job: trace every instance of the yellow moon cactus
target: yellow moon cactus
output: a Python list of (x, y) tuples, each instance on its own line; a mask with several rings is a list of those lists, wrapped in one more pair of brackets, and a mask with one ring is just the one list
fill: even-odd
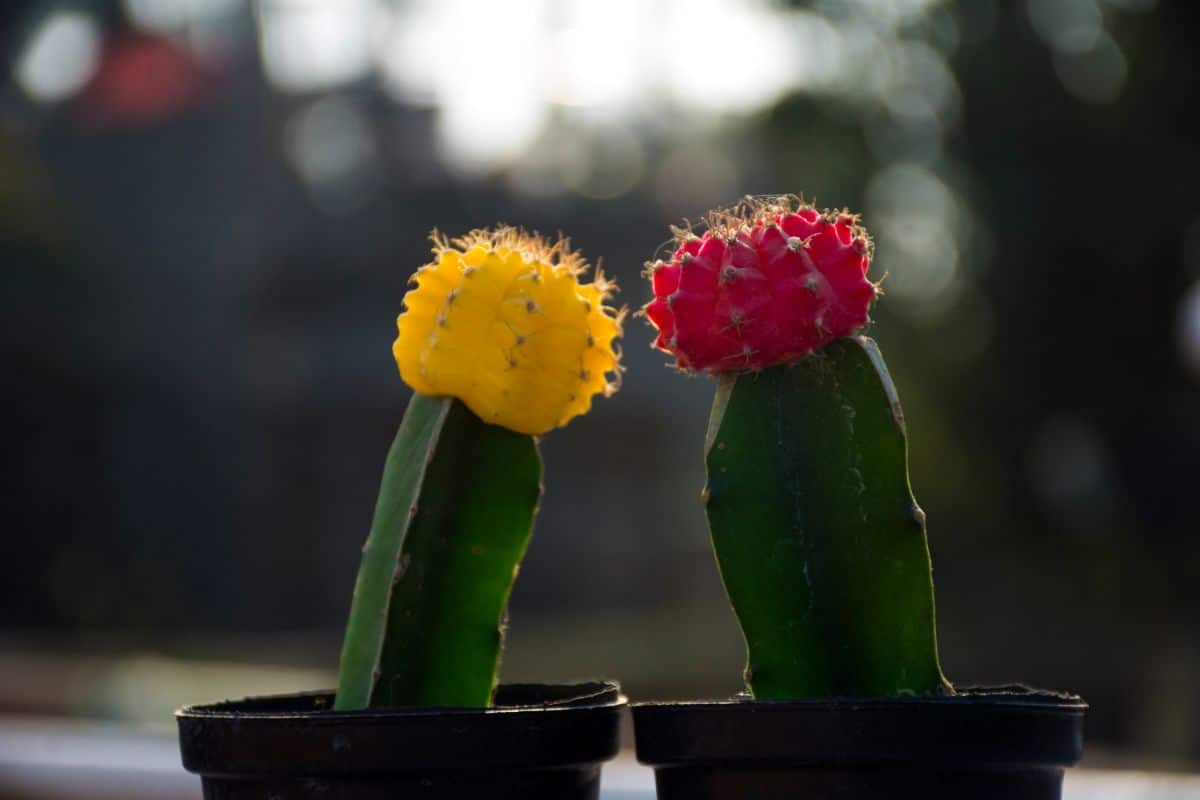
[(581, 283), (587, 264), (563, 237), (552, 242), (519, 229), (502, 227), (495, 230), (479, 229), (451, 241), (432, 233), (434, 260), (417, 271), (411, 279), (417, 286), (405, 295), (393, 352), (403, 381), (424, 395), (457, 397), (483, 421), (526, 434), (540, 435), (589, 410), (594, 394), (610, 395), (617, 389), (621, 369), (615, 339), (620, 336), (623, 313), (605, 304), (617, 287), (597, 269), (593, 282)]

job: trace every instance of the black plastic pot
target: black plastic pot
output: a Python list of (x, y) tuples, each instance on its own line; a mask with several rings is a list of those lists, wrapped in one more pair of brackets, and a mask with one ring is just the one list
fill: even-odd
[(502, 685), (490, 709), (405, 708), (348, 712), (330, 711), (331, 692), (264, 697), (184, 708), (176, 713), (184, 768), (201, 776), (206, 800), (254, 800), (417, 798), (424, 800), (501, 800), (514, 799), (593, 800), (598, 797), (601, 764), (617, 753), (619, 717), (626, 702), (615, 683), (597, 682), (574, 685)]
[(1064, 770), (1078, 761), (1082, 753), (1085, 704), (1079, 697), (1012, 687), (960, 690), (955, 696), (889, 699), (786, 701), (735, 700), (719, 702), (634, 704), (637, 759), (654, 767), (659, 800), (860, 800), (941, 800), (1060, 800)]

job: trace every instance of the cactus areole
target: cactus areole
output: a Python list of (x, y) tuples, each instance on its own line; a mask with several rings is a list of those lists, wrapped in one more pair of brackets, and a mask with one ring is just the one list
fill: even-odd
[(615, 339), (620, 335), (622, 314), (606, 304), (616, 287), (599, 273), (591, 283), (581, 281), (586, 265), (563, 238), (553, 242), (517, 229), (501, 227), (493, 231), (480, 229), (450, 242), (434, 233), (434, 261), (415, 272), (415, 288), (406, 294), (393, 351), (402, 379), (415, 390), (388, 456), (371, 528), (363, 552), (342, 649), (335, 709), (408, 706), (485, 707), (491, 703), (502, 642), (502, 616), (528, 542), (541, 493), (541, 462), (535, 437), (589, 410), (594, 395), (615, 392), (620, 371)]
[(897, 394), (876, 344), (859, 335), (879, 288), (866, 277), (873, 248), (857, 217), (846, 211), (820, 211), (791, 196), (755, 199), (710, 214), (702, 234), (678, 228), (672, 259), (647, 265), (655, 297), (643, 310), (658, 331), (657, 346), (675, 356), (679, 368), (717, 374), (718, 382), (706, 443), (707, 483), (703, 494), (715, 556), (747, 644), (746, 684), (756, 699), (913, 696), (951, 692), (937, 661), (932, 575), (923, 514), (909, 490), (905, 425)]

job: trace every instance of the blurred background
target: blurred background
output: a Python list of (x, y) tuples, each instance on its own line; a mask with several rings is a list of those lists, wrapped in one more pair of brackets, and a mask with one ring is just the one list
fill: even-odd
[[(929, 517), (944, 668), (957, 683), (1021, 681), (1085, 694), (1092, 762), (1185, 769), (1200, 763), (1200, 504), (1200, 152), (1200, 22), (1195, 4), (1149, 0), (605, 0), (9, 0), (0, 7), (0, 245), (4, 428), (0, 550), (0, 711), (17, 720), (64, 718), (168, 728), (174, 706), (244, 694), (329, 686), (384, 456), (407, 400), (389, 351), (408, 275), (426, 260), (431, 227), (455, 234), (500, 220), (551, 232), (561, 229), (618, 279), (631, 309), (650, 296), (639, 271), (679, 221), (749, 193), (802, 192), (819, 204), (860, 210), (878, 245), (872, 276), (888, 275), (871, 334), (881, 341), (909, 417), (912, 484)], [(512, 604), (504, 679), (620, 678), (634, 698), (724, 697), (739, 689), (743, 646), (716, 573), (700, 504), (702, 441), (713, 386), (670, 371), (641, 320), (628, 323), (624, 390), (543, 442), (548, 492)]]

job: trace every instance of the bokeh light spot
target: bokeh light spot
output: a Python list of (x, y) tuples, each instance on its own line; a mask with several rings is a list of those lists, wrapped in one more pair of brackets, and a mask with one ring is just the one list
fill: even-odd
[(1072, 52), (1084, 52), (1095, 46), (1103, 30), (1103, 19), (1101, 11), (1095, 0), (1029, 0), (1027, 7), (1029, 20), (1037, 34), (1049, 45), (1057, 50)]
[(610, 125), (593, 131), (591, 146), (587, 148), (587, 157), (568, 162), (564, 177), (564, 184), (579, 195), (592, 199), (611, 199), (626, 193), (638, 183), (644, 171), (645, 155), (641, 143), (633, 131), (624, 126)]
[(170, 34), (180, 32), (192, 25), (230, 16), (243, 7), (243, 0), (124, 0), (123, 4), (126, 15), (138, 27), (149, 32)]
[(659, 166), (655, 180), (656, 196), (665, 213), (672, 218), (699, 217), (704, 210), (724, 204), (737, 195), (739, 183), (739, 174), (736, 164), (718, 148), (697, 142), (679, 147), (669, 153)]
[(279, 90), (293, 92), (308, 92), (328, 89), (365, 77), (371, 68), (369, 44), (371, 7), (366, 0), (265, 0), (259, 6), (259, 21), (262, 58), (268, 80)]
[(1083, 52), (1061, 51), (1055, 53), (1054, 62), (1055, 70), (1064, 87), (1079, 100), (1095, 104), (1111, 103), (1119, 97), (1125, 85), (1127, 77), (1127, 64), (1124, 55), (1114, 40), (1106, 34), (1101, 34), (1094, 47)]
[(877, 276), (886, 273), (884, 290), (895, 299), (898, 310), (917, 321), (936, 319), (951, 308), (964, 289), (960, 266), (958, 229), (961, 213), (960, 202), (954, 192), (929, 169), (915, 164), (905, 163), (888, 167), (873, 178), (867, 189), (867, 226), (874, 234), (877, 248), (874, 268)]
[(1177, 337), (1182, 359), (1185, 365), (1196, 376), (1200, 379), (1200, 281), (1196, 281), (1182, 298), (1179, 308), (1177, 326)]
[(306, 183), (318, 207), (331, 212), (351, 210), (359, 205), (370, 182), (371, 169), (377, 158), (378, 150), (368, 119), (360, 108), (348, 98), (330, 95), (301, 108), (289, 120), (285, 129), (285, 150), (293, 167)]
[(100, 29), (94, 18), (84, 12), (63, 10), (49, 13), (32, 34), (17, 63), (15, 74), (18, 85), (35, 101), (49, 103), (66, 99), (80, 90), (93, 75), (98, 65), (100, 52)]

